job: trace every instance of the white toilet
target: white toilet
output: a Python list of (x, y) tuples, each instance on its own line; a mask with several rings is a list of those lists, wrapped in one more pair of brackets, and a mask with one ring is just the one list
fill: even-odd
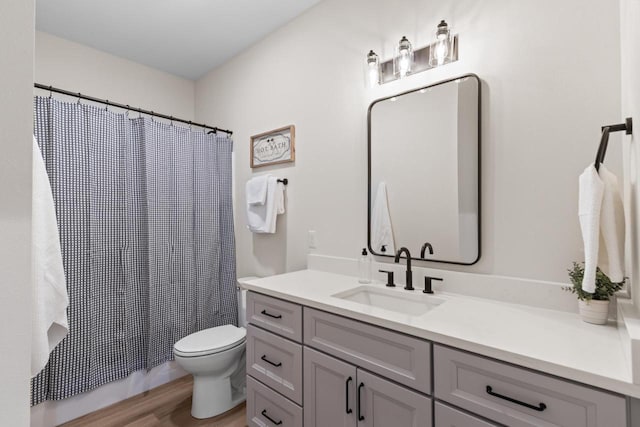
[[(193, 417), (200, 419), (212, 417), (227, 411), (245, 400), (245, 352), (246, 328), (232, 325), (225, 325), (199, 331), (187, 336), (175, 343), (174, 352), (176, 363), (194, 376), (194, 383), (191, 413)], [(244, 315), (245, 301), (244, 294), (240, 294), (239, 302), (240, 324), (245, 325)]]

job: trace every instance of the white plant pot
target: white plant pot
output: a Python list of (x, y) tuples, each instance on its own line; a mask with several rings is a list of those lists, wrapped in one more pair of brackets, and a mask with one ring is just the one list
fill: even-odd
[(602, 325), (607, 323), (608, 319), (609, 309), (609, 301), (603, 301), (597, 300), (585, 301), (579, 300), (579, 311), (583, 320), (584, 321), (589, 323)]

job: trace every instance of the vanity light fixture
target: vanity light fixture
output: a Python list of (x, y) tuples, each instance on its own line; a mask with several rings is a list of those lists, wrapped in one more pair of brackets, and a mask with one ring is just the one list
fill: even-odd
[(367, 56), (367, 82), (370, 87), (404, 78), (411, 75), (453, 62), (458, 61), (457, 35), (452, 35), (450, 28), (445, 20), (441, 20), (435, 33), (436, 41), (430, 45), (414, 50), (409, 40), (403, 35), (396, 48), (393, 59), (382, 62), (372, 49)]
[(412, 66), (414, 58), (412, 46), (408, 39), (404, 35), (399, 42), (396, 51), (394, 58), (394, 73), (401, 79), (407, 76), (411, 71)]
[(378, 55), (371, 49), (367, 56), (367, 74), (368, 82), (370, 87), (374, 87), (380, 84), (380, 63)]

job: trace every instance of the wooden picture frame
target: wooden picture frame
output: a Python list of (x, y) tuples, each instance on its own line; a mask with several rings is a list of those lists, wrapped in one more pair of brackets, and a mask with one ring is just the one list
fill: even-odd
[(256, 168), (295, 161), (295, 125), (290, 125), (270, 131), (255, 135), (250, 138), (250, 162), (251, 168)]

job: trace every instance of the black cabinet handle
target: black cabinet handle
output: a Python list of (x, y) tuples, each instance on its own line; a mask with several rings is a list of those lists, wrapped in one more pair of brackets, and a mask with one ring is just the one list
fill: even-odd
[(353, 412), (351, 408), (349, 406), (349, 385), (352, 380), (353, 380), (351, 376), (350, 375), (346, 381), (345, 388), (346, 401), (345, 399), (346, 414), (350, 414)]
[(261, 313), (262, 314), (269, 317), (276, 319), (278, 319), (282, 318), (282, 315), (278, 314), (279, 315), (274, 315), (269, 313), (265, 310), (262, 310)]
[(541, 412), (547, 408), (547, 404), (541, 403), (537, 406), (532, 405), (518, 400), (510, 397), (499, 394), (494, 392), (491, 386), (487, 385), (486, 388), (486, 392), (490, 395), (522, 406)]
[(359, 421), (363, 421), (365, 418), (361, 413), (361, 390), (364, 386), (364, 383), (361, 382), (358, 387), (357, 392), (357, 416)]
[(281, 362), (275, 363), (267, 359), (266, 355), (262, 355), (264, 356), (261, 356), (261, 360), (262, 360), (272, 365), (273, 366), (278, 367), (282, 366), (282, 364)]
[(282, 420), (277, 421), (267, 415), (267, 412), (265, 408), (261, 413), (262, 415), (263, 416), (275, 425), (280, 425), (283, 423)]

